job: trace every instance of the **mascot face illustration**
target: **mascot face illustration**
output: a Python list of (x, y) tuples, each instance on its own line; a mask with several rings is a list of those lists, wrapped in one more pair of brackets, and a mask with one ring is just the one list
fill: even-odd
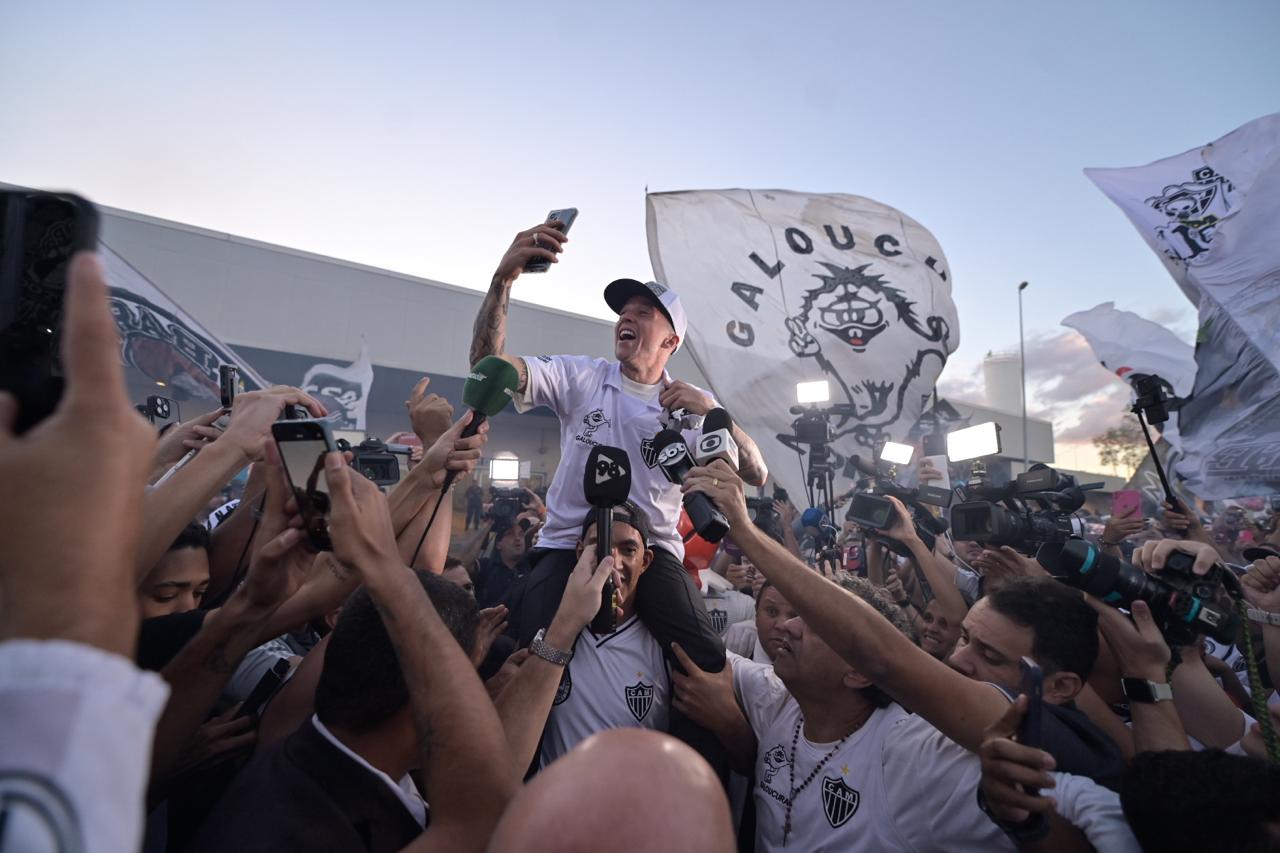
[(769, 783), (780, 770), (789, 765), (784, 749), (780, 745), (772, 748), (765, 753), (764, 759), (765, 763), (764, 780)]
[[(939, 370), (948, 350), (950, 331), (947, 321), (939, 315), (918, 316), (917, 303), (866, 264), (851, 268), (821, 261), (826, 273), (815, 273), (818, 285), (805, 290), (798, 313), (787, 318), (788, 346), (799, 358), (813, 358), (843, 392), (846, 411), (834, 429), (833, 438), (853, 433), (858, 443), (870, 447), (883, 438), (884, 428), (898, 420), (911, 384), (923, 374), (926, 363), (936, 359)], [(894, 365), (893, 353), (900, 353), (904, 362)]]

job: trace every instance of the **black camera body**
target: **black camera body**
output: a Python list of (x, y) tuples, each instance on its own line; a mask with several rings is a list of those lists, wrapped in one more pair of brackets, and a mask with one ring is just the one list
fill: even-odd
[(494, 501), (486, 517), (493, 521), (493, 532), (499, 536), (514, 524), (517, 517), (525, 508), (528, 498), (526, 494), (521, 488), (493, 488)]
[(1100, 483), (1081, 486), (1069, 475), (1063, 474), (1042, 463), (1037, 463), (1010, 483), (998, 486), (988, 483), (977, 483), (964, 487), (964, 501), (951, 508), (952, 535), (957, 539), (977, 541), (990, 546), (1009, 546), (1024, 554), (1033, 555), (1039, 546), (1046, 543), (1061, 543), (1084, 534), (1084, 519), (1077, 512), (1085, 503), (1084, 491), (1103, 487)]
[(1218, 606), (1217, 601), (1226, 584), (1236, 580), (1222, 565), (1213, 566), (1203, 577), (1193, 572), (1194, 557), (1178, 551), (1169, 556), (1163, 569), (1149, 574), (1103, 552), (1089, 541), (1073, 538), (1061, 543), (1046, 543), (1036, 553), (1037, 561), (1059, 581), (1084, 591), (1114, 606), (1128, 606), (1137, 598), (1146, 602), (1167, 643), (1172, 647), (1193, 643), (1198, 635), (1204, 634), (1224, 644), (1234, 643), (1240, 622), (1235, 614)]
[(857, 484), (858, 491), (852, 495), (846, 518), (875, 533), (873, 537), (901, 556), (909, 556), (910, 551), (904, 544), (883, 534), (883, 530), (893, 525), (896, 512), (889, 497), (897, 497), (910, 511), (916, 534), (930, 551), (934, 548), (936, 537), (947, 531), (947, 521), (930, 513), (925, 504), (946, 507), (951, 493), (938, 489), (909, 488), (900, 485), (877, 471), (855, 456), (850, 461), (850, 465), (867, 476)]
[(349, 450), (352, 454), (351, 466), (377, 485), (384, 487), (397, 484), (400, 479), (400, 466), (397, 455), (409, 455), (410, 449), (407, 445), (388, 445), (376, 437), (368, 436), (359, 445), (350, 445), (341, 439), (338, 443), (341, 450)]

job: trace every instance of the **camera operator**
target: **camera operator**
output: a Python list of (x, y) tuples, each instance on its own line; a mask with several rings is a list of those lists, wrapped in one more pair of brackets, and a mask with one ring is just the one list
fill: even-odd
[[(491, 553), (486, 557), (480, 559), (475, 578), (477, 602), (482, 609), (499, 605), (505, 600), (512, 585), (525, 577), (529, 570), (527, 555), (526, 527), (507, 518), (505, 527), (494, 531), (494, 541)], [(491, 518), (482, 531), (496, 524)]]
[[(508, 305), (512, 286), (531, 259), (558, 262), (568, 238), (554, 224), (540, 224), (518, 234), (500, 262), (476, 319), (470, 355), (472, 364), (485, 356), (500, 355), (516, 369), (520, 378), (514, 403), (521, 412), (543, 404), (554, 410), (561, 423), (561, 461), (548, 495), (548, 518), (531, 558), (533, 573), (528, 581), (523, 614), (512, 613), (514, 631), (522, 647), (550, 623), (576, 558), (574, 550), (581, 520), (590, 508), (582, 491), (581, 474), (589, 451), (598, 443), (625, 449), (633, 463), (632, 498), (653, 521), (655, 557), (638, 590), (638, 611), (666, 650), (676, 640), (702, 665), (718, 670), (723, 666), (723, 648), (682, 565), (683, 543), (676, 530), (681, 504), (681, 491), (648, 463), (643, 444), (668, 423), (671, 413), (680, 410), (694, 417), (705, 415), (716, 403), (705, 391), (671, 377), (664, 368), (687, 334), (684, 310), (676, 293), (660, 285), (620, 279), (606, 287), (605, 300), (620, 315), (613, 334), (616, 361), (577, 356), (516, 357), (504, 354)], [(732, 434), (739, 447), (743, 476), (753, 483), (763, 483), (767, 472), (758, 448), (737, 425)]]

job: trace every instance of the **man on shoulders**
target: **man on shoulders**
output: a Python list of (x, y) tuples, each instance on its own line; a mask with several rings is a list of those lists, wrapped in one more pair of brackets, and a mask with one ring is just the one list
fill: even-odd
[[(652, 521), (653, 562), (637, 592), (637, 609), (665, 649), (675, 640), (703, 667), (719, 671), (724, 662), (724, 647), (682, 565), (683, 541), (676, 531), (682, 499), (679, 488), (666, 480), (658, 466), (652, 438), (671, 423), (683, 428), (689, 444), (697, 435), (689, 428), (717, 404), (706, 391), (672, 377), (665, 366), (687, 337), (687, 321), (678, 295), (660, 283), (618, 278), (605, 289), (605, 301), (620, 317), (614, 328), (614, 360), (571, 355), (523, 357), (505, 355), (506, 323), (511, 287), (532, 259), (558, 261), (568, 239), (555, 224), (541, 224), (517, 235), (498, 267), (476, 319), (470, 355), (472, 364), (485, 356), (499, 355), (515, 367), (520, 378), (514, 402), (521, 412), (543, 404), (553, 410), (561, 421), (561, 461), (547, 496), (547, 519), (531, 557), (530, 592), (536, 585), (539, 595), (525, 594), (521, 612), (512, 611), (512, 630), (521, 646), (528, 644), (536, 631), (549, 625), (576, 559), (575, 547), (581, 522), (590, 509), (583, 493), (581, 474), (593, 445), (614, 445), (625, 450), (632, 461), (632, 498)], [(749, 482), (761, 485), (768, 474), (757, 446), (735, 425), (733, 436), (739, 447), (741, 475)]]

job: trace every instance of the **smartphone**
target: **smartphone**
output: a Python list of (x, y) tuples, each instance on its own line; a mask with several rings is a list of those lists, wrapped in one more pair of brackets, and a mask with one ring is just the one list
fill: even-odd
[(1020, 679), (1019, 694), (1028, 696), (1028, 709), (1019, 725), (1017, 740), (1020, 744), (1038, 749), (1042, 748), (1042, 731), (1043, 701), (1042, 697), (1043, 675), (1041, 668), (1032, 658), (1024, 656), (1020, 662)]
[(236, 715), (237, 719), (250, 715), (259, 716), (284, 681), (291, 668), (289, 658), (280, 658), (261, 678), (243, 702)]
[[(546, 219), (545, 224), (554, 225), (564, 234), (568, 233), (578, 214), (578, 208), (566, 208), (568, 209), (551, 210)], [(538, 258), (534, 258), (524, 268), (524, 273), (543, 273), (547, 272), (551, 264), (549, 260)]]
[(1141, 493), (1136, 490), (1119, 490), (1113, 493), (1112, 512), (1112, 517), (1117, 518), (1129, 515), (1141, 515)]
[(93, 205), (74, 194), (16, 190), (0, 192), (0, 388), (15, 395), (20, 406), (14, 428), (17, 433), (25, 432), (54, 411), (62, 395), (63, 381), (60, 351), (63, 298), (69, 259), (78, 251), (97, 249), (99, 217)]
[(220, 399), (222, 408), (229, 411), (232, 407), (237, 394), (243, 390), (243, 384), (239, 374), (239, 366), (228, 364), (221, 364), (219, 368), (219, 377)]
[(281, 420), (272, 424), (272, 434), (278, 448), (294, 495), (304, 522), (304, 530), (312, 546), (319, 550), (332, 551), (332, 545), (328, 532), (327, 521), (330, 508), (330, 500), (324, 470), (324, 455), (336, 451), (337, 447), (328, 423), (313, 419), (309, 420)]

